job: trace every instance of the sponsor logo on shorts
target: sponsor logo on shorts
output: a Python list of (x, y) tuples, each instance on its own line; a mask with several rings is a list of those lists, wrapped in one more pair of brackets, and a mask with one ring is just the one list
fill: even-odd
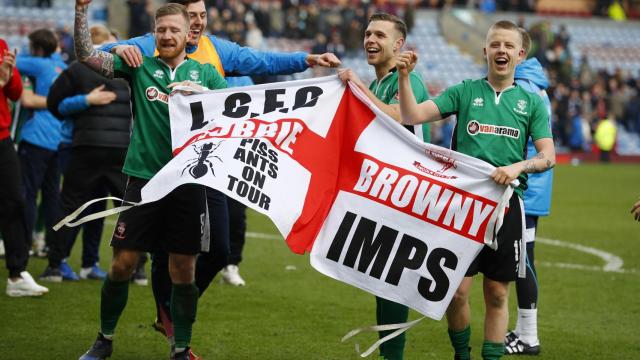
[(166, 94), (161, 92), (154, 86), (150, 87), (148, 87), (145, 92), (145, 93), (147, 100), (152, 101), (160, 101), (164, 103), (168, 103), (169, 96)]
[(126, 224), (127, 223), (122, 222), (118, 222), (116, 227), (114, 233), (113, 237), (116, 239), (122, 240), (125, 238)]
[(478, 133), (499, 136), (503, 136), (518, 139), (520, 134), (520, 130), (511, 127), (486, 124), (482, 124), (475, 120), (473, 120), (468, 123), (467, 127), (467, 131), (469, 135), (476, 136)]

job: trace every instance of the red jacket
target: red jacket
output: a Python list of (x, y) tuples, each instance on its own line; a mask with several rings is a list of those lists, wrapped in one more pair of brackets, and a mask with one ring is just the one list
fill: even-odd
[[(13, 74), (11, 78), (4, 87), (1, 88), (0, 95), (0, 140), (4, 140), (10, 136), (10, 128), (12, 120), (8, 105), (8, 100), (17, 101), (20, 97), (23, 91), (21, 77), (16, 67), (14, 65)], [(0, 38), (0, 64), (2, 63), (4, 51), (9, 50), (5, 41)]]

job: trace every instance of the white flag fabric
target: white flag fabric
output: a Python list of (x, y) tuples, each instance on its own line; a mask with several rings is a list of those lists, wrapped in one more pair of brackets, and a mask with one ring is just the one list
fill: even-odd
[(311, 251), (311, 265), (323, 274), (410, 307), (431, 318), (440, 319), (471, 262), (485, 243), (495, 247), (494, 238), (513, 190), (509, 187), (496, 184), (490, 177), (494, 167), (480, 160), (440, 147), (423, 143), (378, 109), (354, 87), (347, 87), (335, 76), (322, 78), (212, 91), (189, 95), (175, 94), (169, 100), (174, 158), (142, 189), (142, 203), (158, 200), (182, 183), (199, 183), (216, 189), (266, 215), (274, 222), (292, 251), (299, 253)]

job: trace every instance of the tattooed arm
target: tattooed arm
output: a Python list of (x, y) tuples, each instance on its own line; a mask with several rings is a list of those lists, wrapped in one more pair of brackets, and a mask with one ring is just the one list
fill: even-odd
[(555, 166), (555, 151), (553, 143), (553, 140), (549, 138), (541, 139), (534, 142), (535, 147), (538, 152), (533, 158), (525, 160), (523, 166), (523, 172), (528, 173), (538, 173), (543, 172), (552, 168)]
[(534, 141), (534, 144), (538, 153), (532, 158), (507, 166), (497, 168), (492, 175), (493, 179), (498, 183), (505, 185), (508, 184), (519, 176), (522, 172), (527, 173), (538, 173), (546, 171), (554, 167), (555, 165), (555, 151), (553, 139), (549, 138), (543, 138)]
[(88, 25), (88, 5), (92, 0), (76, 0), (75, 14), (74, 41), (76, 56), (79, 61), (85, 64), (95, 71), (108, 78), (113, 78), (114, 74), (114, 64), (113, 55), (109, 53), (94, 49), (91, 40)]

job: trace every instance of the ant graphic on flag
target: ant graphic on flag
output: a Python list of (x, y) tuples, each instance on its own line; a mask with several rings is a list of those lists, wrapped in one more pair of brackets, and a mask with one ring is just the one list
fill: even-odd
[[(510, 21), (497, 21), (488, 31), (485, 42), (484, 55), (487, 61), (488, 73), (486, 79), (466, 80), (445, 90), (441, 95), (433, 99), (418, 103), (411, 86), (409, 74), (414, 68), (418, 60), (417, 54), (411, 51), (400, 54), (397, 59), (400, 110), (403, 124), (415, 124), (439, 120), (455, 113), (457, 120), (452, 141), (452, 149), (483, 160), (497, 167), (491, 176), (497, 183), (506, 185), (518, 178), (519, 184), (509, 202), (509, 211), (505, 216), (503, 225), (497, 235), (498, 247), (495, 251), (486, 246), (470, 266), (447, 311), (448, 330), (456, 359), (465, 360), (470, 358), (470, 309), (468, 299), (473, 276), (482, 271), (485, 306), (485, 331), (482, 352), (482, 359), (500, 359), (505, 353), (504, 337), (507, 331), (509, 282), (516, 281), (520, 264), (524, 264), (525, 251), (522, 242), (524, 229), (523, 194), (527, 186), (527, 174), (545, 172), (555, 165), (555, 151), (546, 108), (538, 95), (527, 91), (515, 82), (515, 66), (524, 60), (523, 37), (517, 26)], [(525, 161), (526, 145), (530, 136), (538, 154)]]

